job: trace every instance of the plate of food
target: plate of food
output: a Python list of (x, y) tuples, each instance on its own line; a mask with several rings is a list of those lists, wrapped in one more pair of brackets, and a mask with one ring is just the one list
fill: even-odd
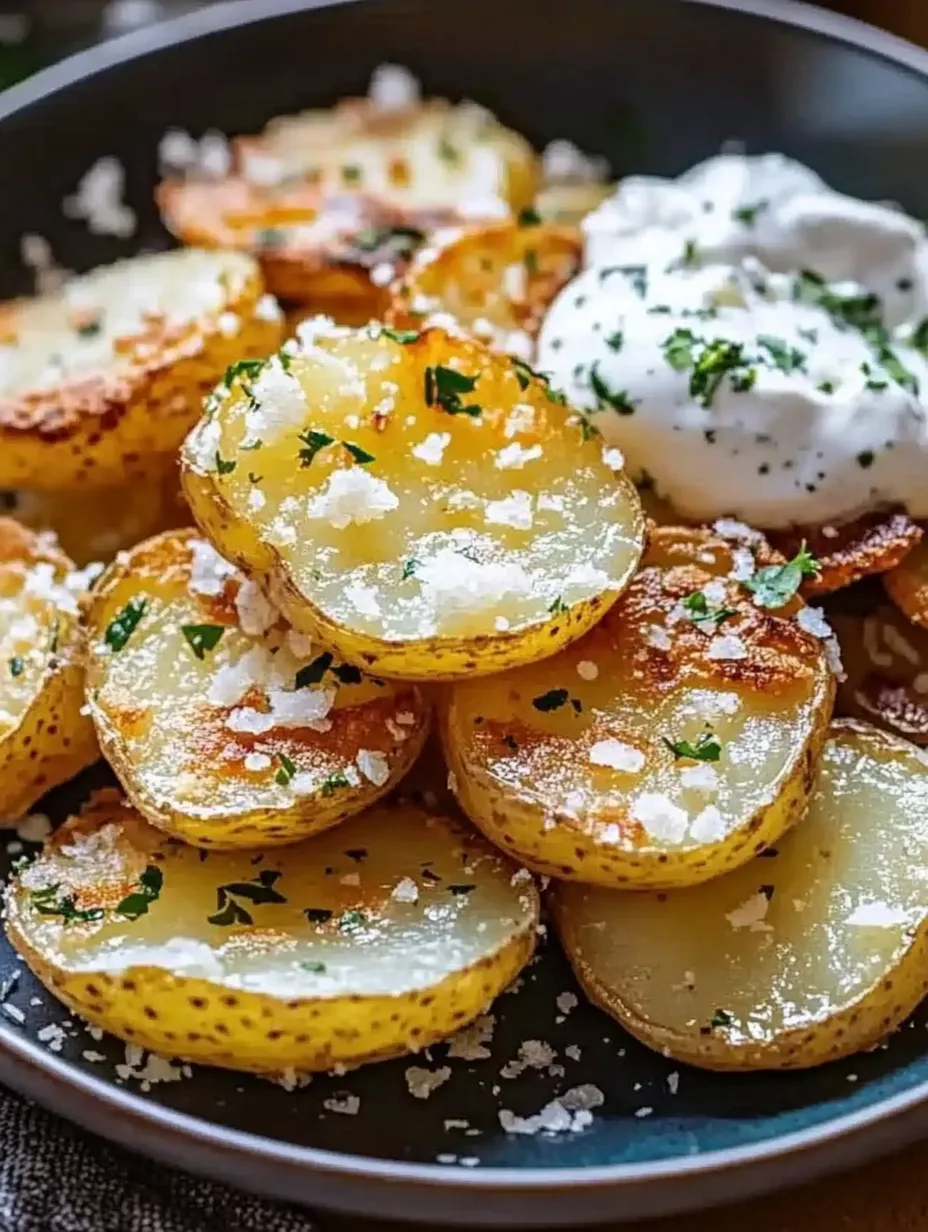
[(0, 948), (0, 1079), (80, 1124), (159, 1159), (306, 1205), (443, 1223), (530, 1225), (629, 1219), (718, 1203), (860, 1161), (915, 1137), (928, 1123), (928, 547), (928, 242), (922, 165), (928, 152), (928, 56), (887, 36), (800, 5), (671, 1), (520, 5), (238, 0), (83, 52), (0, 99), (0, 148), (18, 173), (0, 204), (5, 252), (0, 345), (0, 739), (5, 932)]

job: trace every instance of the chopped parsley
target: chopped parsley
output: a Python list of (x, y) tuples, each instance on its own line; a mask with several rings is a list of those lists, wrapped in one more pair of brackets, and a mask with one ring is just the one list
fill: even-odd
[(297, 768), (294, 762), (285, 754), (279, 752), (278, 757), (280, 766), (275, 775), (275, 782), (281, 786), (288, 786), (297, 773)]
[(98, 316), (94, 317), (90, 317), (83, 321), (77, 326), (76, 331), (79, 337), (84, 338), (89, 338), (94, 337), (100, 334), (102, 327), (102, 317)]
[(744, 344), (720, 338), (708, 341), (695, 335), (688, 329), (678, 328), (663, 344), (665, 359), (677, 372), (690, 370), (689, 389), (690, 396), (705, 408), (710, 406), (726, 375), (734, 392), (745, 392), (754, 386), (758, 371), (744, 354)]
[(759, 335), (757, 339), (758, 346), (767, 351), (775, 367), (785, 374), (803, 370), (806, 360), (805, 354), (801, 351), (787, 343), (784, 339), (770, 335)]
[(244, 377), (257, 377), (263, 369), (266, 361), (262, 359), (244, 359), (231, 364), (226, 370), (222, 383), (228, 390), (234, 382)]
[(682, 601), (689, 617), (695, 624), (710, 624), (716, 627), (725, 620), (736, 614), (736, 610), (721, 606), (712, 608), (702, 590), (697, 590), (686, 596)]
[(385, 336), (398, 343), (404, 344), (408, 344), (417, 340), (419, 336), (419, 331), (415, 330), (403, 330), (384, 327), (381, 330), (381, 335)]
[(588, 419), (584, 416), (581, 416), (579, 422), (582, 440), (587, 441), (601, 436), (599, 429)]
[(347, 441), (343, 441), (344, 448), (348, 451), (356, 462), (362, 465), (365, 465), (375, 461), (375, 456), (371, 454), (359, 446)]
[(533, 226), (541, 224), (542, 220), (541, 216), (536, 209), (530, 207), (521, 209), (518, 216), (518, 225), (523, 227), (528, 226)]
[(564, 602), (562, 596), (558, 596), (547, 609), (550, 614), (555, 615), (559, 615), (567, 612), (569, 609), (568, 605)]
[(243, 444), (239, 447), (242, 452), (259, 450), (263, 446), (263, 442), (260, 438), (249, 444)]
[(320, 961), (315, 961), (307, 960), (299, 962), (300, 968), (310, 973), (317, 974), (322, 974), (326, 973), (326, 964)]
[(672, 741), (666, 737), (662, 738), (665, 745), (674, 755), (678, 759), (689, 759), (705, 762), (717, 762), (721, 756), (722, 745), (713, 733), (703, 732), (699, 736), (694, 744), (686, 740)]
[(549, 712), (558, 709), (567, 703), (569, 696), (568, 689), (552, 689), (541, 695), (534, 697), (532, 701), (533, 707), (542, 712)]
[(215, 456), (216, 470), (218, 475), (222, 476), (233, 472), (237, 466), (237, 461), (223, 459), (217, 449)]
[(757, 571), (751, 578), (745, 579), (742, 583), (755, 595), (755, 601), (759, 606), (774, 609), (784, 606), (797, 592), (804, 578), (817, 574), (819, 570), (819, 562), (807, 548), (804, 540), (795, 557), (783, 565), (774, 565), (765, 567)]
[(623, 331), (619, 330), (605, 338), (606, 345), (613, 351), (617, 352), (621, 350), (623, 345), (624, 339)]
[(222, 637), (225, 630), (225, 626), (208, 624), (201, 625), (181, 625), (181, 631), (197, 659), (204, 660), (206, 652), (214, 649)]
[(890, 347), (883, 345), (878, 348), (878, 358), (889, 376), (903, 388), (914, 395), (919, 395), (919, 383), (915, 375), (904, 366), (896, 354)]
[(339, 929), (343, 931), (350, 931), (364, 926), (367, 922), (367, 916), (366, 912), (360, 909), (349, 909), (344, 911), (339, 919), (338, 924)]
[(425, 401), (428, 406), (437, 406), (451, 415), (462, 414), (477, 418), (481, 413), (481, 407), (476, 404), (462, 404), (461, 395), (473, 392), (478, 379), (459, 372), (447, 366), (437, 365), (425, 368)]
[(320, 450), (333, 443), (335, 438), (322, 431), (309, 429), (299, 434), (299, 439), (305, 447), (298, 452), (302, 468), (310, 465)]
[(592, 364), (590, 371), (590, 387), (597, 400), (599, 410), (608, 407), (623, 416), (633, 415), (637, 408), (631, 400), (627, 390), (612, 390), (598, 372), (598, 361)]
[(723, 1009), (717, 1009), (710, 1021), (711, 1028), (726, 1028), (731, 1026), (734, 1020), (732, 1015)]
[(928, 351), (928, 317), (924, 317), (919, 323), (913, 331), (909, 341), (909, 345), (916, 349), (923, 351)]
[(826, 380), (818, 384), (817, 389), (821, 392), (829, 395), (834, 393), (835, 389), (834, 381)]
[(415, 249), (425, 238), (425, 233), (417, 228), (407, 227), (382, 227), (362, 230), (355, 236), (354, 245), (363, 252), (373, 253), (387, 246), (398, 256), (410, 257)]
[(732, 211), (732, 219), (746, 226), (753, 226), (757, 219), (758, 215), (768, 207), (770, 201), (762, 199), (753, 204), (749, 204), (739, 207)]
[(148, 913), (150, 905), (160, 897), (164, 878), (162, 869), (156, 865), (149, 864), (139, 876), (139, 889), (125, 897), (115, 908), (116, 913), (133, 921)]
[(229, 926), (235, 924), (253, 924), (253, 919), (249, 911), (237, 900), (242, 899), (255, 905), (285, 903), (287, 899), (272, 887), (282, 874), (276, 870), (264, 869), (256, 877), (245, 881), (228, 883), (217, 888), (217, 911), (208, 917), (208, 922), (218, 926)]
[(132, 598), (109, 624), (104, 635), (104, 642), (114, 653), (122, 650), (147, 609), (147, 599)]
[(329, 652), (323, 652), (308, 664), (299, 669), (295, 678), (295, 690), (318, 684), (323, 680), (325, 674), (331, 666), (335, 657)]
[(14, 656), (8, 661), (10, 673), (14, 678), (20, 676), (24, 670), (24, 659), (20, 656)]
[(404, 564), (401, 580), (405, 581), (413, 577), (419, 567), (420, 563), (416, 558), (409, 558)]
[(873, 331), (881, 333), (883, 329), (882, 308), (881, 300), (877, 295), (868, 292), (850, 295), (843, 295), (833, 289), (821, 275), (809, 270), (802, 270), (793, 285), (793, 297), (796, 301), (819, 307), (826, 311), (839, 326), (855, 328), (869, 334)]
[(361, 179), (361, 169), (355, 165), (346, 165), (341, 168), (342, 179), (347, 184), (357, 184)]
[(857, 454), (857, 464), (863, 469), (869, 469), (872, 465), (875, 459), (874, 451), (870, 450), (866, 450)]
[(39, 914), (50, 916), (60, 916), (64, 925), (80, 922), (91, 922), (99, 920), (105, 915), (102, 908), (81, 909), (76, 907), (73, 893), (58, 898), (59, 884), (56, 883), (30, 893), (30, 902)]
[(321, 793), (322, 797), (327, 798), (333, 796), (336, 790), (349, 787), (350, 784), (346, 776), (341, 771), (328, 776), (323, 782), (321, 788)]

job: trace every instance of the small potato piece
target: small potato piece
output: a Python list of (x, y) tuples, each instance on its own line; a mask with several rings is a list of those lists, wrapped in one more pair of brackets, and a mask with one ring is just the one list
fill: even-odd
[(916, 748), (860, 722), (842, 721), (831, 728), (807, 816), (766, 855), (707, 885), (663, 894), (629, 894), (564, 883), (553, 892), (554, 913), (563, 944), (578, 977), (590, 998), (645, 1044), (679, 1061), (715, 1070), (789, 1069), (810, 1067), (868, 1049), (897, 1027), (925, 996), (928, 981), (928, 768)]
[(523, 225), (511, 220), (440, 233), (414, 257), (406, 273), (393, 288), (388, 320), (394, 325), (406, 328), (442, 322), (449, 315), (469, 332), (494, 349), (532, 360), (538, 330), (551, 302), (579, 268), (582, 252), (579, 232), (570, 227), (547, 224)]
[(792, 557), (804, 542), (819, 562), (818, 574), (805, 580), (802, 590), (805, 596), (822, 595), (848, 586), (869, 575), (885, 574), (910, 556), (922, 537), (922, 530), (905, 512), (882, 509), (834, 527), (803, 527), (788, 531), (767, 531), (770, 542), (787, 557)]
[(883, 576), (883, 583), (890, 598), (909, 620), (924, 627), (928, 627), (928, 544), (923, 540), (894, 567)]
[(0, 486), (54, 492), (69, 488), (82, 491), (150, 479), (153, 456), (175, 451), (200, 412), (202, 396), (211, 389), (231, 362), (244, 356), (264, 356), (279, 345), (282, 324), (275, 304), (263, 297), (263, 284), (256, 264), (244, 254), (184, 250), (137, 258), (102, 267), (69, 283), (61, 292), (3, 305), (0, 323)]
[[(802, 815), (831, 712), (834, 686), (821, 641), (782, 616), (758, 607), (739, 583), (725, 576), (730, 548), (700, 531), (704, 564), (646, 564), (621, 599), (589, 635), (555, 657), (487, 680), (458, 682), (448, 693), (442, 708), (442, 734), (455, 792), (465, 812), (492, 841), (540, 873), (604, 885), (669, 887), (706, 881), (744, 862), (776, 839)], [(709, 614), (699, 617), (685, 603), (701, 594)], [(667, 543), (649, 551), (647, 561), (672, 554)], [(683, 539), (683, 558), (693, 546)]]
[[(52, 531), (57, 535), (60, 547), (79, 566), (110, 560), (117, 552), (130, 548), (151, 535), (191, 523), (190, 513), (180, 493), (176, 457), (150, 460), (153, 466), (147, 481), (96, 490), (90, 495), (73, 490), (53, 491), (16, 491), (3, 494), (4, 504), (16, 520), (36, 531)], [(165, 474), (158, 473), (163, 466)]]
[(357, 332), (321, 321), (301, 327), (302, 346), (288, 343), (281, 357), (217, 393), (181, 451), (184, 489), (198, 524), (224, 555), (267, 581), (272, 597), (292, 624), (350, 663), (396, 678), (443, 679), (489, 673), (555, 652), (590, 628), (624, 588), (640, 557), (645, 523), (634, 488), (548, 385), (526, 365), (439, 330), (400, 332), (374, 326)]
[(102, 748), (131, 799), (148, 821), (192, 844), (218, 849), (294, 842), (333, 825), (367, 807), (391, 789), (414, 762), (428, 734), (430, 707), (419, 689), (365, 676), (290, 630), (254, 583), (246, 580), (193, 531), (173, 531), (144, 542), (110, 566), (95, 589), (87, 615), (89, 703)]
[(36, 862), (19, 872), (7, 891), (8, 936), (38, 977), (76, 1014), (142, 1047), (208, 1064), (261, 1073), (352, 1066), (427, 1047), (477, 1018), (522, 969), (534, 950), (539, 904), (532, 878), (481, 841), (469, 828), (410, 806), (380, 806), (340, 828), (286, 849), (203, 854), (153, 828), (109, 789), (58, 830)]
[(37, 536), (11, 519), (0, 518), (0, 816), (16, 820), (50, 788), (69, 779), (99, 756), (92, 721), (81, 713), (84, 702), (84, 678), (80, 658), (78, 596), (86, 586), (86, 578), (74, 572), (74, 564), (45, 537)]
[(616, 192), (617, 185), (588, 180), (572, 182), (568, 181), (553, 182), (542, 187), (536, 197), (534, 208), (544, 221), (561, 224), (577, 225), (590, 213)]

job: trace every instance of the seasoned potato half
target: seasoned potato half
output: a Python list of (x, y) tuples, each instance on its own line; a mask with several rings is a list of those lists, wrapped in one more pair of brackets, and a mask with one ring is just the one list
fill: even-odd
[(96, 760), (99, 755), (92, 720), (81, 712), (84, 704), (84, 680), (80, 657), (78, 598), (88, 583), (49, 536), (39, 536), (9, 518), (0, 518), (0, 815), (8, 819), (20, 818), (41, 795)]
[(121, 261), (72, 280), (60, 293), (4, 304), (0, 313), (0, 486), (57, 492), (65, 488), (86, 490), (150, 479), (152, 456), (175, 450), (200, 412), (202, 399), (232, 361), (245, 356), (265, 356), (279, 345), (282, 325), (276, 303), (263, 295), (263, 281), (252, 258), (237, 253), (184, 250)]
[(347, 324), (383, 314), (386, 283), (435, 227), (501, 215), (530, 203), (536, 184), (536, 159), (527, 142), (471, 103), (455, 106), (441, 99), (383, 109), (375, 100), (353, 99), (328, 110), (275, 119), (260, 136), (238, 139), (236, 173), (222, 180), (168, 180), (158, 188), (157, 199), (167, 227), (185, 243), (244, 250), (257, 256), (273, 293), (308, 304), (339, 319), (348, 308)]
[(802, 814), (831, 711), (834, 687), (822, 642), (790, 619), (756, 605), (740, 581), (712, 574), (723, 567), (722, 554), (704, 564), (647, 564), (597, 628), (558, 656), (480, 682), (462, 681), (447, 692), (442, 709), (442, 735), (456, 793), (465, 812), (498, 845), (541, 873), (611, 886), (676, 886), (704, 881), (744, 862), (781, 836)]
[(368, 677), (288, 628), (255, 583), (246, 580), (193, 531), (175, 531), (153, 538), (120, 557), (101, 578), (88, 609), (87, 683), (90, 707), (102, 748), (136, 807), (152, 823), (200, 847), (228, 848), (293, 842), (335, 824), (367, 807), (393, 787), (416, 759), (428, 732), (430, 707), (418, 688)]
[(492, 348), (531, 360), (533, 356), (534, 342), (544, 316), (553, 299), (579, 268), (582, 250), (579, 231), (569, 226), (546, 224), (521, 225), (513, 219), (439, 233), (413, 259), (404, 276), (394, 286), (387, 320), (406, 329), (450, 317)]
[(98, 561), (108, 561), (118, 552), (134, 546), (147, 537), (168, 529), (190, 525), (190, 513), (180, 492), (176, 457), (150, 459), (152, 470), (146, 481), (93, 490), (92, 495), (71, 489), (56, 491), (16, 491), (3, 494), (3, 500), (11, 515), (18, 521), (36, 531), (54, 531), (63, 551), (79, 566)]
[(910, 623), (894, 605), (881, 596), (880, 589), (875, 586), (876, 595), (868, 587), (857, 603), (831, 604), (829, 618), (839, 642), (846, 678), (838, 684), (837, 712), (869, 721), (894, 734), (921, 746), (928, 746), (928, 631)]
[(267, 581), (275, 601), (293, 625), (348, 661), (395, 678), (444, 679), (491, 672), (554, 652), (586, 631), (624, 588), (641, 554), (644, 520), (636, 492), (610, 451), (584, 433), (583, 423), (526, 364), (490, 353), (480, 345), (433, 328), (420, 334), (374, 326), (357, 332), (321, 321), (301, 326), (302, 345), (287, 343), (280, 356), (242, 372), (229, 389), (219, 389), (182, 449), (182, 481), (195, 518), (219, 551)]
[(77, 1014), (135, 1044), (200, 1062), (254, 1072), (307, 1071), (349, 1066), (421, 1049), (451, 1034), (483, 1012), (524, 966), (534, 948), (539, 903), (532, 879), (464, 827), (411, 806), (379, 807), (337, 829), (287, 849), (204, 854), (151, 827), (110, 789), (59, 830), (36, 861), (18, 873), (7, 893), (7, 927), (11, 940), (40, 979)]
[(928, 768), (916, 748), (860, 722), (835, 723), (825, 747), (807, 817), (766, 854), (709, 885), (663, 893), (629, 894), (564, 883), (553, 892), (555, 920), (570, 960), (589, 997), (648, 1046), (683, 1062), (718, 1070), (782, 1069), (811, 1067), (872, 1047), (913, 1011), (928, 989)]
[(909, 620), (924, 627), (928, 627), (928, 544), (923, 540), (895, 566), (883, 576), (883, 583), (891, 599)]
[(803, 527), (791, 531), (767, 532), (771, 543), (786, 556), (791, 557), (804, 542), (814, 554), (819, 564), (818, 574), (803, 581), (803, 593), (808, 596), (824, 594), (846, 587), (869, 575), (886, 573), (908, 558), (922, 537), (922, 529), (903, 511), (884, 511), (870, 513), (838, 526)]

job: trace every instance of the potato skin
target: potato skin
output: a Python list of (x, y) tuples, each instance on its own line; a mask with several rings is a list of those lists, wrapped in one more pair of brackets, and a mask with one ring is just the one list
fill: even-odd
[(922, 627), (928, 627), (928, 547), (923, 540), (894, 567), (883, 575), (883, 584), (892, 602), (910, 621)]
[[(47, 791), (97, 760), (99, 752), (91, 719), (81, 712), (84, 706), (84, 673), (82, 657), (82, 639), (77, 614), (61, 611), (57, 615), (57, 649), (47, 652), (44, 666), (30, 701), (13, 729), (0, 739), (0, 812), (11, 821), (20, 818)], [(9, 562), (23, 562), (28, 565), (51, 564), (59, 577), (72, 571), (73, 563), (56, 549), (10, 519), (0, 518), (0, 572)]]

